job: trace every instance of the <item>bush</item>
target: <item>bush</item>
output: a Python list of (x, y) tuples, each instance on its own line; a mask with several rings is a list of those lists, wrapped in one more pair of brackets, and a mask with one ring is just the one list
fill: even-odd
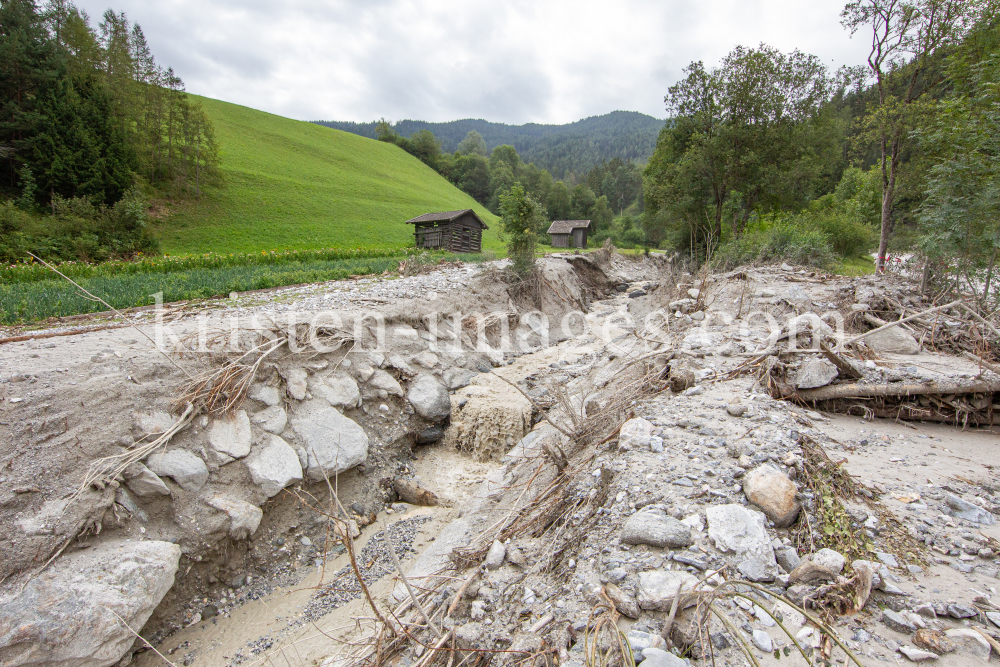
[(852, 258), (862, 255), (877, 245), (877, 233), (873, 228), (860, 220), (850, 215), (835, 211), (830, 211), (814, 215), (806, 214), (800, 217), (799, 224), (805, 227), (811, 227), (827, 235), (834, 252), (840, 256)]
[(764, 219), (747, 229), (743, 236), (720, 245), (716, 252), (716, 261), (723, 270), (747, 263), (762, 263), (782, 261), (825, 268), (832, 266), (834, 262), (834, 255), (829, 235), (817, 229), (797, 224), (794, 219), (783, 218), (776, 221)]

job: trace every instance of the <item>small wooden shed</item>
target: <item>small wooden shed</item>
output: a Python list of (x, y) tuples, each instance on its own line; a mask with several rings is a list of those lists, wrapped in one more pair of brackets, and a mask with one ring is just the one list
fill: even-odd
[(482, 240), (482, 231), (489, 228), (471, 208), (465, 210), (429, 213), (407, 220), (407, 224), (415, 224), (415, 244), (417, 248), (440, 249), (456, 252), (481, 252)]
[(547, 232), (551, 238), (552, 247), (567, 248), (587, 248), (587, 237), (591, 222), (590, 220), (558, 220), (553, 222)]

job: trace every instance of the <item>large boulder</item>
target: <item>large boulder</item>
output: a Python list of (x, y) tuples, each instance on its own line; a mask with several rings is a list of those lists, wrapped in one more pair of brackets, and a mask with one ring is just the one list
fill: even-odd
[(947, 513), (954, 517), (975, 523), (987, 525), (992, 525), (996, 523), (996, 520), (992, 513), (978, 506), (968, 502), (953, 494), (946, 494), (946, 503), (948, 507)]
[(250, 453), (252, 436), (249, 418), (245, 410), (239, 410), (235, 414), (213, 420), (208, 429), (209, 442), (216, 451), (234, 458), (241, 458)]
[(271, 498), (288, 486), (303, 479), (303, 473), (298, 456), (289, 444), (279, 436), (269, 434), (262, 439), (262, 443), (254, 448), (245, 463), (251, 475), (252, 481), (257, 485)]
[(323, 480), (324, 474), (331, 476), (347, 470), (363, 462), (368, 456), (369, 438), (360, 425), (342, 414), (323, 400), (317, 399), (305, 402), (292, 418), (293, 429), (301, 440), (308, 457), (306, 473), (310, 479), (317, 481)]
[(796, 519), (801, 508), (800, 504), (796, 499), (797, 489), (794, 483), (783, 473), (770, 465), (763, 465), (745, 474), (743, 481), (743, 489), (748, 500), (762, 510), (767, 517), (773, 521), (778, 528), (784, 528), (790, 526)]
[(627, 519), (622, 529), (620, 539), (623, 544), (637, 545), (644, 544), (664, 548), (678, 549), (690, 546), (693, 542), (690, 528), (677, 519), (662, 512), (652, 511), (642, 511), (634, 514)]
[(184, 449), (175, 449), (164, 452), (156, 453), (149, 456), (146, 462), (147, 466), (152, 472), (161, 477), (170, 477), (182, 488), (191, 492), (197, 492), (207, 483), (209, 472), (204, 461), (194, 454)]
[(895, 326), (867, 337), (864, 340), (868, 347), (878, 353), (914, 355), (920, 353), (920, 345), (914, 337), (899, 327)]
[(135, 638), (128, 626), (138, 632), (174, 582), (181, 551), (177, 545), (160, 541), (114, 541), (65, 555), (27, 583), (22, 590), (0, 595), (0, 663), (8, 667), (32, 666), (77, 667), (107, 667), (119, 661), (134, 643)]
[(796, 376), (795, 384), (798, 389), (807, 389), (823, 387), (828, 385), (838, 377), (839, 372), (836, 366), (825, 359), (814, 358), (808, 361), (801, 366)]
[(746, 560), (755, 561), (769, 570), (777, 573), (777, 566), (770, 538), (767, 531), (765, 515), (737, 504), (716, 505), (707, 509), (708, 533), (718, 549), (725, 552), (734, 552)]
[(443, 421), (451, 415), (451, 405), (450, 396), (447, 389), (431, 375), (421, 375), (411, 384), (407, 393), (407, 398), (418, 415), (430, 421)]

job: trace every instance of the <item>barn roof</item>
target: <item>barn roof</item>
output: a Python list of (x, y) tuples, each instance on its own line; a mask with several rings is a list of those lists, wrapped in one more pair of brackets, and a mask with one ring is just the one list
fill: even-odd
[(549, 234), (570, 234), (574, 229), (581, 228), (586, 228), (590, 226), (591, 222), (590, 220), (555, 220), (551, 225), (547, 232)]
[(450, 222), (470, 212), (474, 218), (481, 224), (483, 229), (488, 229), (488, 227), (479, 217), (472, 208), (463, 210), (427, 213), (407, 221), (407, 224), (427, 223), (436, 222)]

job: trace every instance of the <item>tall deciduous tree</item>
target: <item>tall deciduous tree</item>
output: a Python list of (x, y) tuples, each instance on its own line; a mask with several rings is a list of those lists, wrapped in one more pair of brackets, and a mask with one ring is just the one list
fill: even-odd
[[(920, 84), (929, 62), (940, 50), (956, 43), (976, 21), (989, 0), (851, 0), (842, 11), (842, 24), (854, 35), (860, 32), (871, 39), (868, 66), (878, 92), (877, 106), (872, 110), (869, 122), (879, 146), (883, 190), (877, 270), (883, 272), (892, 226), (892, 208), (896, 192), (901, 157), (913, 123), (914, 106), (927, 90), (927, 86)], [(890, 79), (895, 76), (904, 77), (902, 93), (894, 94), (890, 86)]]

